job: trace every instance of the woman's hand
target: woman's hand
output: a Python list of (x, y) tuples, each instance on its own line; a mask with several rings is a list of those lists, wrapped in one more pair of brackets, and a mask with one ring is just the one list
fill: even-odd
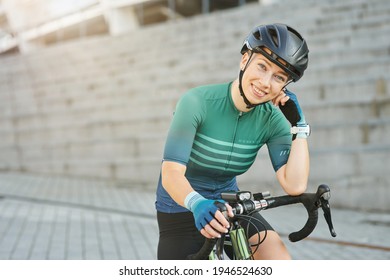
[[(227, 233), (230, 226), (229, 222), (222, 212), (219, 210), (217, 210), (214, 215), (214, 219), (213, 219), (200, 230), (200, 232), (204, 237), (209, 238), (217, 238), (221, 237), (221, 233)], [(226, 210), (228, 217), (233, 217), (234, 215), (232, 209), (232, 208), (229, 204), (225, 203), (226, 209)]]
[(272, 103), (276, 106), (284, 106), (285, 104), (290, 98), (286, 93), (285, 90), (281, 90), (281, 91), (273, 100), (272, 98)]

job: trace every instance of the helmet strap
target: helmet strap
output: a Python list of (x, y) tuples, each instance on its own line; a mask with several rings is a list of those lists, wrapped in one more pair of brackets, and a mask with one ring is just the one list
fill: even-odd
[(244, 73), (248, 66), (253, 54), (253, 52), (251, 52), (248, 60), (243, 70), (242, 68), (239, 73), (239, 83), (238, 87), (239, 87), (240, 94), (242, 97), (244, 101), (247, 106), (245, 107), (248, 109), (255, 107), (256, 105), (251, 103), (246, 97), (243, 90), (242, 85), (242, 80)]
[(249, 109), (254, 107), (257, 105), (252, 104), (246, 97), (243, 91), (242, 84), (242, 77), (244, 73), (245, 70), (240, 70), (239, 77), (239, 86), (238, 84), (239, 88), (240, 94), (242, 97), (246, 105), (246, 108)]

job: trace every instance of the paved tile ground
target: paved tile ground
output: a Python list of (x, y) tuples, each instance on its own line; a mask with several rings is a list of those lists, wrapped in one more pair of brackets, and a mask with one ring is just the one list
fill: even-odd
[[(156, 259), (156, 251), (158, 232), (154, 207), (154, 192), (139, 188), (122, 187), (102, 181), (49, 176), (13, 173), (0, 173), (0, 260), (14, 259), (23, 260), (37, 259), (42, 260), (58, 259), (63, 260), (70, 259), (109, 260), (134, 259), (145, 260)], [(346, 259), (357, 260), (379, 259), (390, 260), (390, 213), (371, 213), (337, 209), (332, 209), (332, 216), (337, 235), (336, 239), (331, 237), (322, 215), (316, 229), (308, 239), (297, 243), (288, 242), (287, 234), (303, 227), (306, 217), (305, 210), (297, 205), (264, 211), (263, 214), (281, 234), (294, 259)]]

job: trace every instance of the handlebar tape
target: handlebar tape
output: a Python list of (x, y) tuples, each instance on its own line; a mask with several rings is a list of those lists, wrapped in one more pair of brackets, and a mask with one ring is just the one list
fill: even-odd
[(210, 253), (212, 250), (217, 241), (217, 239), (210, 239), (206, 238), (205, 242), (202, 247), (198, 252), (194, 254), (188, 255), (186, 259), (189, 260), (207, 260), (209, 257)]
[(300, 230), (296, 232), (289, 234), (289, 240), (292, 242), (296, 242), (301, 240), (305, 238), (312, 233), (312, 232), (316, 226), (318, 219), (318, 212), (316, 209), (315, 211), (309, 212), (309, 216), (307, 221), (303, 228)]
[(292, 242), (296, 242), (301, 240), (307, 237), (313, 231), (317, 224), (318, 220), (318, 213), (317, 209), (319, 209), (315, 205), (311, 194), (304, 194), (297, 196), (282, 196), (275, 199), (267, 199), (270, 205), (266, 208), (273, 208), (285, 205), (300, 203), (304, 205), (306, 209), (308, 214), (308, 218), (305, 224), (301, 230), (294, 232), (289, 235), (289, 240)]

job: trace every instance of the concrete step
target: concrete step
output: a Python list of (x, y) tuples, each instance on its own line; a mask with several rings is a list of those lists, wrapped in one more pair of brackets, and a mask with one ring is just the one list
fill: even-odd
[(114, 161), (89, 159), (89, 158), (73, 160), (57, 160), (54, 158), (50, 161), (47, 160), (43, 161), (36, 160), (32, 161), (24, 161), (20, 168), (25, 172), (42, 174), (79, 176), (82, 177), (102, 179), (114, 181), (122, 181), (142, 187), (154, 185), (154, 189), (157, 183), (161, 162), (161, 157), (157, 158), (158, 157), (148, 158), (144, 157), (141, 159), (131, 159)]
[(357, 23), (364, 21), (375, 21), (380, 22), (381, 19), (385, 19), (385, 17), (390, 11), (390, 6), (388, 2), (384, 1), (381, 2), (376, 5), (373, 3), (368, 4), (366, 0), (360, 4), (352, 3), (348, 6), (329, 5), (325, 5), (321, 7), (322, 16), (315, 21), (320, 31), (321, 29), (326, 30), (333, 27), (337, 26), (341, 26), (345, 27), (352, 26)]
[(325, 105), (329, 102), (337, 103), (338, 102), (343, 103), (347, 102), (354, 103), (365, 103), (370, 106), (377, 98), (384, 98), (389, 95), (387, 90), (390, 86), (390, 80), (385, 80), (384, 76), (376, 75), (377, 76), (371, 75), (364, 79), (355, 76), (347, 77), (343, 80), (335, 80), (331, 83), (327, 83), (326, 80), (317, 80), (316, 77), (308, 72), (299, 84), (292, 84), (288, 87), (292, 92), (296, 93), (302, 106), (319, 106), (323, 104)]
[(357, 22), (349, 21), (348, 17), (344, 15), (344, 20), (349, 24), (342, 24), (338, 21), (333, 22), (327, 26), (318, 27), (317, 25), (312, 26), (310, 30), (306, 33), (309, 35), (307, 37), (311, 47), (313, 47), (336, 46), (355, 39), (365, 40), (369, 42), (373, 39), (384, 36), (389, 29), (390, 23), (388, 17), (388, 11), (384, 15), (376, 16), (369, 18), (357, 20)]
[(338, 122), (359, 121), (363, 121), (369, 118), (386, 118), (390, 116), (390, 98), (389, 97), (385, 98), (378, 98), (371, 103), (369, 107), (366, 102), (341, 102), (327, 101), (320, 104), (314, 104), (309, 106), (305, 106), (305, 116), (313, 122), (321, 122), (325, 120), (331, 122), (337, 123)]
[[(390, 166), (389, 155), (390, 157), (390, 146), (389, 144), (380, 146), (379, 145), (360, 147), (354, 147), (339, 149), (324, 149), (311, 153), (311, 176), (317, 182), (327, 182), (334, 186), (334, 197), (339, 196), (335, 201), (336, 205), (343, 205), (346, 207), (364, 208), (364, 205), (357, 204), (375, 200), (372, 196), (377, 197), (376, 203), (376, 207), (383, 210), (388, 209), (388, 202), (386, 202), (389, 196), (389, 190), (388, 185), (390, 182), (390, 178), (387, 174), (383, 174), (383, 170), (384, 166)], [(348, 201), (342, 200), (345, 195), (349, 197)], [(366, 191), (375, 189), (375, 194)]]
[(8, 143), (8, 145), (4, 143), (0, 147), (0, 170), (3, 171), (18, 170), (20, 166), (20, 153), (21, 153), (20, 149), (13, 144), (9, 145)]
[(317, 149), (322, 148), (331, 148), (338, 149), (351, 146), (384, 145), (389, 144), (390, 134), (390, 119), (369, 119), (369, 120), (357, 122), (357, 121), (352, 122), (334, 123), (312, 123), (312, 134), (310, 137), (310, 147)]
[[(375, 0), (369, 1), (369, 3), (365, 0), (352, 0), (340, 1), (335, 0), (331, 1), (323, 2), (323, 12), (327, 14), (332, 14), (332, 15), (340, 13), (341, 14), (345, 13), (351, 10), (360, 9), (370, 11), (375, 11), (383, 9), (388, 8), (390, 7), (389, 2), (386, 0)], [(317, 1), (312, 1), (315, 2)]]
[(98, 142), (84, 141), (81, 139), (65, 142), (54, 142), (50, 138), (46, 146), (39, 145), (36, 143), (31, 143), (23, 147), (26, 149), (20, 157), (23, 162), (42, 162), (55, 160), (58, 161), (70, 162), (80, 160), (102, 162), (109, 162), (116, 163), (131, 158), (137, 158), (140, 153), (145, 157), (162, 157), (162, 151), (164, 146), (164, 142), (163, 138), (150, 136), (136, 137), (132, 136), (127, 138), (124, 137), (102, 140)]
[(311, 73), (314, 73), (319, 76), (323, 76), (333, 78), (333, 77), (337, 78), (338, 75), (351, 73), (349, 75), (354, 77), (365, 74), (372, 74), (374, 70), (374, 73), (386, 73), (389, 67), (390, 56), (375, 56), (370, 58), (363, 58), (359, 60), (339, 61), (331, 61), (327, 64), (321, 63), (311, 64), (309, 69)]
[(384, 59), (389, 56), (389, 52), (390, 42), (380, 42), (376, 41), (374, 45), (372, 43), (365, 40), (361, 40), (361, 42), (354, 42), (349, 44), (345, 44), (344, 47), (330, 47), (322, 50), (316, 49), (310, 51), (310, 66), (309, 71), (312, 65), (329, 63), (333, 65), (337, 63), (340, 67), (346, 62), (351, 61), (355, 61), (359, 59), (366, 60), (380, 57)]

